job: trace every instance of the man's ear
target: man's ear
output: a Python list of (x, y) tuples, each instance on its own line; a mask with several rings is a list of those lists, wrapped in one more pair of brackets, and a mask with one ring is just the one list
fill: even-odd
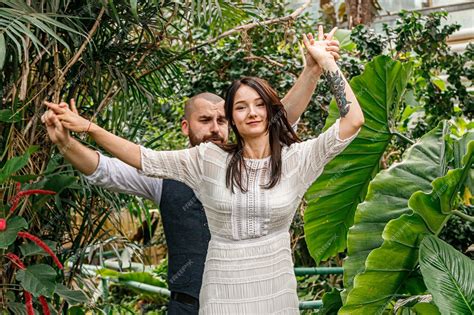
[(182, 132), (185, 136), (189, 136), (189, 122), (185, 119), (184, 118), (181, 122), (181, 128)]

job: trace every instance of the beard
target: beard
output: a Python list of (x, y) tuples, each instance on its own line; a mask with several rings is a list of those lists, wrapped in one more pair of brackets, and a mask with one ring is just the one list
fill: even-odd
[(190, 129), (189, 130), (189, 139), (191, 146), (196, 146), (202, 143), (212, 141), (210, 142), (219, 143), (224, 143), (224, 138), (222, 137), (217, 133), (213, 133), (206, 135), (201, 138), (197, 137), (195, 133)]

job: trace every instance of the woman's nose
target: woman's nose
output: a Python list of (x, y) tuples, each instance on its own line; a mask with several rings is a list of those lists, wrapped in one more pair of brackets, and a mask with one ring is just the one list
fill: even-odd
[(254, 117), (252, 116), (256, 116), (256, 107), (252, 105), (250, 106), (249, 107), (249, 116)]

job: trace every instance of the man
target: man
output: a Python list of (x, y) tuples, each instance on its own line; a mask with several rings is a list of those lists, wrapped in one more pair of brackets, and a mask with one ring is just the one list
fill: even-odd
[[(189, 187), (182, 183), (172, 180), (152, 178), (139, 175), (135, 169), (115, 158), (110, 158), (88, 148), (70, 136), (54, 113), (49, 111), (43, 115), (42, 120), (46, 125), (49, 137), (59, 148), (64, 157), (93, 184), (118, 192), (136, 195), (152, 200), (159, 206), (168, 248), (168, 285), (171, 292), (168, 314), (198, 314), (199, 306), (199, 295), (207, 250), (210, 235), (205, 214), (202, 205)], [(221, 143), (227, 142), (229, 130), (224, 111), (224, 99), (211, 93), (201, 93), (189, 99), (185, 105), (185, 116), (181, 124), (183, 134), (189, 138), (190, 145), (194, 146), (206, 141)], [(290, 123), (295, 124), (306, 108), (315, 89), (321, 73), (319, 66), (310, 57), (306, 57), (306, 65), (295, 84), (281, 102), (285, 105)], [(332, 40), (335, 28), (327, 35), (325, 43), (330, 51), (338, 58), (339, 46), (338, 42)], [(71, 100), (71, 110), (76, 111), (74, 100)], [(68, 106), (65, 102), (60, 106)]]

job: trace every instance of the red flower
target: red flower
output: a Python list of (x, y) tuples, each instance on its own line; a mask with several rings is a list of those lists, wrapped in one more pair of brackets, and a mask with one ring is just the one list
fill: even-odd
[(54, 262), (58, 267), (59, 269), (63, 270), (63, 266), (57, 257), (54, 253), (42, 240), (35, 236), (27, 232), (18, 232), (17, 236), (28, 239), (34, 242), (34, 243), (40, 247), (51, 256)]
[(28, 315), (34, 315), (34, 311), (33, 307), (32, 296), (28, 291), (24, 290), (25, 303), (26, 309)]
[(21, 185), (20, 187), (20, 183), (17, 183), (16, 186), (17, 189), (17, 193), (13, 196), (11, 200), (11, 204), (10, 213), (13, 213), (16, 209), (18, 205), (20, 200), (22, 197), (26, 197), (33, 194), (49, 195), (53, 195), (57, 193), (56, 192), (48, 190), (34, 189), (22, 191), (20, 191)]
[(6, 219), (2, 218), (0, 218), (0, 231), (4, 231), (6, 228)]
[(27, 268), (25, 266), (19, 257), (13, 253), (7, 253), (5, 256), (14, 264), (20, 269), (24, 270), (25, 269)]
[(49, 308), (48, 304), (45, 298), (43, 297), (45, 296), (40, 296), (39, 299), (40, 302), (42, 307), (43, 313), (45, 315), (49, 315), (51, 314)]

